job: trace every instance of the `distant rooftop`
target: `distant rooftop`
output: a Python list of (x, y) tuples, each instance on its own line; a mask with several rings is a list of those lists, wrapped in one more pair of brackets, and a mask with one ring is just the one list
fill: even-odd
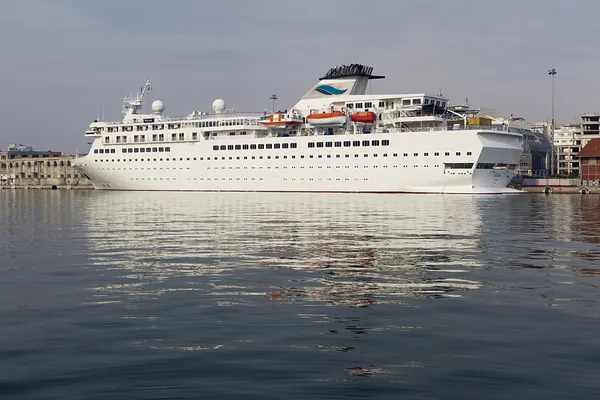
[(600, 157), (600, 139), (592, 139), (577, 155), (577, 157), (589, 158), (592, 157)]

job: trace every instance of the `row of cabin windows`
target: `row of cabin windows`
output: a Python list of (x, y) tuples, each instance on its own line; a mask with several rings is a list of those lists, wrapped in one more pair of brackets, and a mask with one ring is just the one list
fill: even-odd
[(365, 147), (370, 146), (379, 146), (380, 144), (383, 146), (389, 146), (390, 143), (389, 140), (371, 140), (373, 141), (366, 140), (360, 141), (359, 139), (355, 141), (346, 141), (340, 142), (342, 141), (330, 142), (331, 141), (325, 142), (309, 142), (307, 147), (311, 148), (334, 147), (351, 147), (356, 147), (361, 146)]
[[(237, 156), (235, 160), (249, 160), (247, 159), (256, 160), (261, 160), (265, 159), (269, 160), (274, 159), (288, 159), (287, 154), (282, 156)], [(123, 159), (122, 162), (141, 161), (163, 161), (163, 158), (158, 159), (145, 159), (142, 158), (138, 159)], [(223, 160), (233, 160), (233, 157), (212, 157), (212, 160), (216, 161)], [(121, 162), (121, 159), (105, 159), (100, 159), (99, 162)], [(185, 161), (191, 161), (189, 160), (197, 161), (198, 160), (203, 161), (205, 157), (194, 157), (191, 159), (188, 157)], [(165, 158), (164, 161), (177, 161), (177, 158)], [(372, 154), (371, 157), (377, 158), (379, 154)], [(292, 155), (288, 158), (297, 159), (296, 155)], [(298, 158), (305, 159), (305, 155), (299, 155)], [(388, 153), (384, 153), (381, 157), (388, 157)], [(334, 158), (341, 158), (341, 154), (337, 154)], [(350, 154), (344, 154), (345, 158), (350, 158)], [(322, 159), (324, 155), (318, 155), (316, 158)], [(314, 154), (307, 157), (311, 159), (315, 158)], [(354, 154), (355, 159), (361, 156), (358, 154)], [(398, 153), (394, 153), (392, 157), (398, 157)], [(326, 155), (326, 158), (333, 158), (332, 155)], [(206, 157), (207, 162), (211, 160), (211, 157)], [(365, 158), (369, 157), (369, 154), (363, 154)], [(184, 158), (179, 158), (179, 161), (184, 161)]]
[[(8, 164), (4, 163), (0, 164), (0, 168), (4, 169), (9, 168), (18, 168), (19, 166), (23, 166), (32, 167), (32, 163), (30, 162), (26, 162), (28, 163), (22, 162), (20, 165), (18, 162), (12, 163), (12, 162)], [(68, 161), (66, 163), (63, 161), (58, 162), (56, 161), (52, 162), (48, 161), (45, 163), (47, 167), (51, 167), (52, 166), (57, 167), (59, 166), (64, 167), (65, 165), (70, 167), (72, 162)], [(33, 166), (37, 165), (41, 165), (40, 166), (44, 165), (44, 162), (40, 161), (41, 162), (34, 162)]]
[[(160, 124), (155, 124), (135, 125), (135, 131), (164, 130), (166, 124), (166, 129), (178, 129), (190, 127), (201, 128), (232, 126), (257, 125), (259, 123), (255, 120), (245, 119), (230, 119), (226, 120), (202, 121), (184, 123)], [(127, 125), (125, 126), (115, 126), (106, 128), (107, 132), (111, 133), (116, 132), (134, 132), (134, 125)], [(104, 132), (105, 127), (101, 127), (100, 130)]]
[[(188, 181), (226, 181), (246, 181), (250, 180), (255, 181), (263, 181), (264, 177), (205, 177), (195, 177), (191, 178), (188, 178)], [(284, 182), (289, 180), (294, 181), (326, 181), (348, 181), (352, 180), (356, 181), (360, 180), (369, 181), (369, 178), (356, 177), (352, 178), (344, 177), (327, 177), (323, 178), (319, 177), (311, 178), (283, 178)], [(146, 180), (151, 181), (164, 180), (168, 181), (171, 179), (176, 182), (177, 178), (159, 177), (153, 177), (149, 178), (141, 177), (131, 177), (130, 180), (142, 181)], [(469, 172), (459, 173), (451, 173), (453, 174), (466, 175), (471, 173)], [(408, 167), (406, 164), (402, 167)], [(399, 166), (393, 166), (396, 168)], [(417, 165), (412, 167), (418, 167)], [(428, 167), (427, 165), (423, 167)]]
[[(288, 159), (287, 155), (276, 156), (236, 156), (235, 160), (257, 160), (255, 159), (261, 160), (265, 159), (269, 160), (274, 159)], [(472, 168), (473, 163), (444, 163), (449, 168)], [(505, 169), (498, 166), (507, 166), (506, 164), (478, 164), (478, 168), (487, 168), (488, 165), (493, 166), (490, 168)], [(306, 158), (312, 159), (316, 157), (319, 159), (326, 158), (330, 159), (333, 158), (331, 154), (326, 155), (310, 155)], [(157, 161), (156, 158), (152, 159), (123, 159), (122, 162), (141, 161)], [(234, 160), (235, 157), (218, 157), (214, 156), (212, 160), (217, 161), (222, 160)], [(376, 158), (380, 155), (376, 154), (368, 154), (364, 153), (362, 157), (366, 158), (371, 157)], [(204, 161), (205, 157), (193, 157), (191, 160), (189, 157), (185, 159), (188, 161), (192, 160), (195, 161), (199, 160)], [(113, 160), (108, 159), (104, 160), (101, 159), (100, 162), (121, 162), (121, 159)], [(172, 159), (166, 158), (165, 161), (177, 161), (177, 157)], [(352, 154), (343, 154), (344, 158), (350, 158)], [(381, 157), (388, 157), (388, 153), (382, 153)], [(391, 157), (398, 157), (399, 153), (393, 153)], [(341, 154), (336, 154), (334, 158), (342, 158)], [(353, 158), (359, 158), (361, 154), (354, 154)], [(289, 158), (296, 159), (297, 155), (291, 155)], [(299, 155), (298, 158), (304, 159), (306, 155)], [(403, 157), (408, 157), (408, 153), (403, 153)], [(211, 157), (206, 157), (207, 162), (211, 160)], [(184, 161), (184, 158), (179, 158), (179, 161)], [(158, 161), (164, 161), (161, 157)], [(416, 157), (419, 153), (414, 153)], [(456, 154), (460, 156), (460, 153)]]
[[(402, 106), (419, 105), (423, 104), (427, 105), (431, 104), (443, 108), (447, 105), (445, 101), (429, 99), (428, 98), (424, 99), (423, 103), (421, 98), (415, 98), (411, 99), (402, 99)], [(363, 103), (347, 103), (348, 108), (364, 109), (368, 109), (374, 106), (372, 102), (365, 102)], [(384, 107), (388, 107), (389, 105), (393, 106), (393, 102), (388, 102), (381, 101), (377, 104), (380, 108)]]
[(432, 105), (443, 108), (446, 106), (446, 102), (444, 101), (429, 99), (425, 99), (424, 102), (425, 105), (431, 104)]
[[(297, 148), (297, 143), (276, 143), (272, 144), (233, 145), (214, 145), (212, 150), (237, 150), (272, 149), (278, 149)], [(170, 147), (149, 147), (147, 148), (123, 148), (121, 153), (139, 153), (162, 152), (170, 152)], [(115, 153), (115, 149), (94, 149), (94, 154), (104, 154)], [(334, 143), (332, 142), (317, 142), (318, 147), (322, 147), (323, 143)], [(434, 152), (433, 156), (439, 156), (440, 152)], [(455, 156), (461, 156), (461, 152), (455, 152)], [(408, 157), (410, 153), (403, 153), (403, 157)], [(413, 157), (418, 157), (420, 153), (413, 153)], [(429, 153), (423, 153), (424, 158), (425, 157), (429, 156)], [(445, 152), (445, 156), (450, 156), (450, 152)], [(473, 152), (467, 152), (466, 155), (471, 156)], [(388, 142), (387, 139), (381, 142)], [(378, 157), (375, 153), (373, 157)], [(326, 157), (331, 158), (331, 154)], [(369, 141), (363, 141), (363, 147), (364, 143)], [(480, 164), (484, 166), (489, 164)], [(334, 142), (338, 144), (342, 142)], [(393, 156), (397, 156), (396, 152)], [(384, 157), (388, 156), (384, 153)], [(318, 158), (322, 158), (320, 154)]]
[[(348, 103), (345, 105), (349, 108), (358, 108), (356, 109), (363, 108), (372, 108), (375, 104), (371, 102), (365, 102), (364, 104), (362, 103)], [(389, 101), (379, 101), (378, 103), (378, 107), (381, 108), (392, 106), (393, 106), (393, 101), (387, 102)]]
[[(146, 148), (123, 148), (121, 153), (140, 153), (161, 152), (170, 152), (170, 147), (148, 147)], [(94, 152), (96, 154), (102, 154), (115, 153), (115, 149), (95, 149)]]
[[(347, 103), (346, 105), (347, 107), (352, 109), (353, 108), (360, 109), (364, 108), (368, 109), (373, 107), (373, 103), (371, 102), (366, 102), (362, 103)], [(379, 106), (382, 107), (383, 102), (381, 102), (380, 101)]]
[[(461, 164), (456, 166), (452, 165), (445, 165), (444, 174), (448, 173), (454, 175), (465, 175), (472, 174), (471, 170), (473, 165), (472, 163), (470, 168), (468, 164)], [(400, 167), (405, 168), (429, 168), (431, 165), (392, 165), (391, 167), (396, 168)], [(263, 167), (262, 165), (258, 167), (251, 167), (251, 169), (288, 169), (288, 167), (270, 166)], [(333, 169), (333, 166), (308, 166), (307, 169)], [(390, 166), (386, 165), (374, 165), (370, 168), (389, 168)], [(371, 166), (362, 165), (364, 166), (355, 165), (354, 168), (369, 168)], [(220, 178), (216, 177), (213, 179), (218, 180), (220, 179), (225, 180), (227, 179), (232, 180), (235, 178)], [(153, 168), (147, 168), (148, 171), (152, 170), (157, 170), (157, 166)], [(432, 165), (431, 167), (435, 168), (439, 168), (441, 165)], [(146, 178), (133, 178), (133, 177), (129, 179), (143, 180)], [(347, 169), (351, 168), (352, 166), (345, 165), (344, 168)], [(464, 171), (453, 172), (449, 172), (452, 170), (462, 170)], [(213, 170), (219, 170), (219, 168), (220, 167), (214, 167)], [(289, 166), (290, 169), (297, 169), (293, 166)], [(335, 166), (336, 169), (340, 169), (342, 166)], [(241, 169), (241, 167), (236, 167), (237, 171)], [(220, 168), (222, 170), (228, 169), (225, 167)], [(167, 171), (171, 168), (163, 168)], [(141, 171), (145, 170), (145, 168), (140, 168)], [(300, 180), (304, 180), (304, 178), (297, 178)], [(303, 166), (299, 169), (303, 169), (306, 167)], [(206, 178), (207, 181), (212, 179), (210, 178)], [(211, 167), (207, 167), (207, 169), (211, 170)], [(248, 169), (250, 167), (244, 167), (244, 169)], [(173, 168), (173, 170), (177, 170), (179, 168)], [(315, 179), (321, 180), (321, 178), (314, 178)], [(228, 168), (232, 170), (233, 166)], [(121, 170), (119, 167), (115, 170)], [(205, 178), (199, 178), (201, 180), (204, 180)], [(110, 168), (105, 169), (110, 171)], [(240, 180), (240, 177), (235, 179)], [(245, 181), (249, 178), (244, 178)], [(295, 178), (290, 179), (295, 181)], [(349, 177), (344, 179), (349, 180)], [(196, 180), (197, 178), (190, 178)], [(124, 167), (123, 170), (127, 170)], [(133, 170), (130, 167), (129, 170)], [(139, 170), (136, 167), (135, 170)], [(160, 170), (164, 170), (161, 167)], [(153, 178), (147, 178), (150, 180)], [(177, 180), (174, 177), (173, 180)], [(256, 178), (250, 178), (253, 180)], [(288, 180), (285, 177), (284, 180)], [(329, 177), (328, 180), (332, 180)], [(308, 179), (313, 180), (313, 178)], [(188, 170), (191, 168), (187, 168)]]
[(238, 145), (240, 144), (232, 145), (213, 145), (213, 151), (224, 150), (245, 150), (268, 149), (280, 149), (297, 148), (297, 143), (269, 143), (265, 144), (250, 144)]
[[(186, 139), (185, 133), (171, 133), (171, 141), (185, 141)], [(133, 143), (142, 143), (146, 141), (146, 135), (133, 135)], [(152, 142), (165, 141), (165, 134), (152, 134)], [(115, 136), (115, 143), (119, 144), (128, 142), (128, 136)], [(198, 132), (191, 132), (191, 140), (196, 141), (199, 139)], [(108, 136), (104, 136), (104, 143), (107, 144), (111, 143), (111, 138)], [(248, 133), (244, 131), (236, 134), (240, 135), (245, 135)], [(229, 132), (230, 136), (234, 136), (237, 132)], [(217, 132), (212, 132), (213, 137), (217, 135)], [(210, 135), (210, 132), (205, 132), (206, 135)]]
[[(369, 109), (375, 106), (373, 102), (360, 102), (358, 103), (347, 103), (346, 106), (352, 109)], [(412, 99), (402, 99), (402, 105), (406, 106), (411, 105), (422, 105), (422, 98), (414, 98)], [(447, 105), (445, 101), (429, 99), (427, 98), (423, 100), (425, 105), (432, 104), (443, 108)], [(393, 107), (393, 102), (379, 101), (378, 105), (380, 108), (387, 107), (391, 104)]]

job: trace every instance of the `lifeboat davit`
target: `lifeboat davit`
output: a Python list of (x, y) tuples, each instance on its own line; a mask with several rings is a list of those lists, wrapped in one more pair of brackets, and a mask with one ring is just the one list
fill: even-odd
[(314, 126), (340, 126), (346, 124), (346, 113), (339, 111), (327, 113), (317, 113), (311, 114), (307, 116), (307, 122)]
[(359, 112), (353, 113), (350, 117), (350, 119), (354, 122), (363, 123), (367, 123), (371, 124), (375, 122), (377, 119), (377, 117), (375, 113), (370, 111), (362, 111), (364, 112)]
[(302, 124), (302, 118), (287, 114), (274, 113), (260, 120), (259, 123), (264, 126), (268, 127), (272, 129), (288, 129), (297, 127)]

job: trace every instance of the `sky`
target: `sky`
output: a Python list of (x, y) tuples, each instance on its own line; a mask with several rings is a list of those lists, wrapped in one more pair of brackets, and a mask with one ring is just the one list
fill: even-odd
[(42, 150), (87, 152), (86, 128), (99, 114), (109, 120), (119, 120), (123, 97), (141, 86), (148, 77), (153, 83), (147, 108), (155, 98), (165, 102), (167, 116), (186, 115), (195, 110), (210, 111), (213, 99), (222, 98), (238, 111), (260, 111), (271, 107), (270, 95), (277, 94), (276, 109), (290, 109), (331, 66), (357, 62), (374, 67), (374, 74), (386, 75), (386, 79), (372, 82), (371, 93), (442, 93), (454, 104), (462, 104), (468, 97), (470, 106), (494, 109), (499, 116), (521, 116), (532, 122), (552, 119), (552, 79), (546, 72), (555, 67), (555, 113), (557, 122), (576, 123), (583, 112), (600, 112), (600, 0), (450, 0), (368, 0), (219, 0), (101, 0), (0, 0), (0, 129), (0, 149), (5, 150), (10, 143), (21, 143)]

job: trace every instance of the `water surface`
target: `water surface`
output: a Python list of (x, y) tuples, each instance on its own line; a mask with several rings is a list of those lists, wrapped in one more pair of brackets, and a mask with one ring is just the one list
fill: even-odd
[(597, 397), (600, 387), (596, 372), (599, 365), (600, 197), (575, 195), (471, 196), (318, 194), (168, 193), (81, 191), (0, 190), (0, 398), (5, 399), (59, 399), (314, 398), (464, 399), (469, 398), (587, 399)]

